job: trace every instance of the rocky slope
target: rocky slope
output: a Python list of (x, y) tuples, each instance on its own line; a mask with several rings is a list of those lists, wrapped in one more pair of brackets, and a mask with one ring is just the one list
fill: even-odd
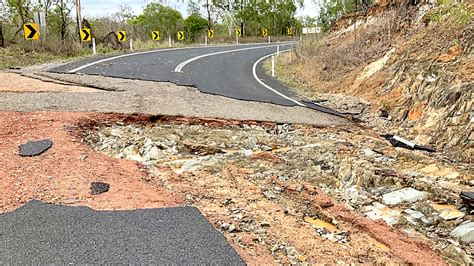
[[(474, 142), (473, 121), (474, 60), (473, 53), (474, 32), (473, 5), (457, 4), (409, 6), (387, 3), (373, 7), (367, 12), (344, 17), (338, 21), (330, 34), (319, 39), (305, 41), (293, 55), (284, 55), (280, 61), (279, 75), (303, 94), (343, 112), (357, 114), (362, 110), (358, 117), (381, 133), (397, 134), (420, 144), (434, 147), (449, 154), (450, 160), (472, 163)], [(354, 96), (348, 101), (346, 96)]]

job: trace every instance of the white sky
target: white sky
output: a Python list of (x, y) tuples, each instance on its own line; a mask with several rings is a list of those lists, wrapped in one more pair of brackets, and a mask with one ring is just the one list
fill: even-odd
[[(152, 2), (148, 0), (137, 0), (133, 1), (129, 0), (82, 0), (83, 16), (88, 17), (106, 16), (110, 15), (119, 10), (120, 5), (125, 3), (131, 7), (134, 11), (135, 15), (141, 14), (144, 6), (146, 6), (146, 2)], [(305, 0), (305, 4), (303, 9), (297, 11), (297, 16), (316, 16), (318, 12), (316, 6), (312, 0)], [(183, 16), (187, 16), (187, 4), (188, 0), (162, 0), (168, 3), (173, 7), (181, 12)]]

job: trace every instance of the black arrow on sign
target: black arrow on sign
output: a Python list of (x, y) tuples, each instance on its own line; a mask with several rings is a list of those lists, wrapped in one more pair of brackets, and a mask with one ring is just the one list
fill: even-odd
[(126, 36), (122, 33), (124, 32), (119, 32), (119, 37), (120, 35), (119, 40), (122, 41), (123, 41), (125, 37)]
[(157, 32), (153, 32), (153, 38), (154, 40), (158, 39), (159, 35)]
[(83, 40), (88, 40), (90, 35), (88, 32), (88, 31), (83, 29), (82, 32), (84, 33), (84, 37)]
[(30, 39), (34, 38), (37, 33), (36, 29), (31, 25), (29, 24), (27, 24), (26, 27), (27, 28), (30, 30), (30, 34), (26, 37), (29, 39)]
[(184, 37), (182, 32), (179, 32), (179, 39), (183, 39)]
[(214, 36), (214, 32), (213, 31), (209, 31), (210, 34), (209, 34), (211, 38)]

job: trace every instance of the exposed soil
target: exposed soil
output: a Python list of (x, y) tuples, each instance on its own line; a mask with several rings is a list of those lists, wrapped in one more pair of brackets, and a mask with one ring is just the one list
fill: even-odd
[[(129, 160), (116, 160), (105, 155), (93, 151), (78, 138), (73, 135), (78, 121), (92, 116), (84, 113), (18, 113), (9, 112), (0, 114), (0, 179), (2, 187), (0, 194), (0, 208), (2, 212), (11, 211), (21, 206), (31, 198), (53, 203), (72, 205), (85, 205), (97, 209), (128, 209), (176, 206), (182, 202), (180, 196), (162, 188), (150, 186), (142, 179), (148, 175), (137, 162)], [(53, 147), (41, 156), (35, 157), (22, 157), (18, 156), (19, 146), (29, 140), (52, 139)], [(95, 181), (106, 182), (112, 185), (109, 192), (94, 196), (90, 194), (90, 184)]]
[[(121, 158), (113, 158), (92, 149), (82, 138), (83, 128), (96, 130), (101, 125), (148, 122), (152, 123), (205, 124), (212, 127), (242, 124), (237, 121), (140, 116), (107, 115), (87, 113), (64, 113), (42, 112), (29, 113), (3, 112), (0, 116), (0, 182), (4, 185), (0, 195), (0, 212), (12, 211), (33, 198), (53, 203), (90, 206), (95, 209), (129, 209), (174, 206), (185, 204), (195, 205), (226, 237), (249, 264), (304, 263), (403, 263), (433, 265), (445, 264), (443, 260), (432, 247), (432, 242), (421, 241), (383, 223), (371, 221), (349, 210), (315, 186), (299, 179), (283, 180), (277, 178), (263, 179), (248, 178), (256, 171), (239, 164), (224, 164), (221, 171), (211, 174), (206, 170), (198, 169), (178, 174), (172, 167), (160, 164), (145, 168), (135, 161)], [(50, 138), (53, 142), (53, 147), (41, 156), (29, 158), (18, 157), (18, 146), (26, 141)], [(319, 218), (334, 225), (339, 233), (337, 240), (323, 239), (327, 232), (321, 233), (315, 224)], [(279, 162), (278, 154), (261, 152), (249, 158), (262, 164)], [(109, 192), (94, 196), (90, 194), (90, 183), (96, 181), (110, 183)], [(264, 195), (269, 185), (284, 188), (275, 199)], [(270, 123), (248, 122), (266, 127), (276, 126)], [(198, 146), (191, 145), (193, 152), (205, 152)]]
[(0, 72), (0, 92), (6, 92), (23, 93), (27, 92), (31, 93), (50, 92), (80, 92), (84, 93), (89, 92), (95, 92), (97, 91), (86, 87), (65, 85), (49, 82), (34, 80), (32, 78), (24, 77), (18, 74), (10, 73)]

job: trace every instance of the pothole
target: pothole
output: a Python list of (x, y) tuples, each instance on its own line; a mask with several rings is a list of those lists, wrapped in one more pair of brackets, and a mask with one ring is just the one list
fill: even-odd
[[(298, 241), (298, 237), (291, 239), (290, 234), (302, 233), (296, 223), (282, 224), (289, 212), (297, 217), (298, 223), (307, 225), (316, 232), (312, 237), (341, 244), (348, 242), (353, 244), (358, 242), (357, 236), (350, 236), (338, 220), (306, 208), (303, 201), (292, 197), (288, 190), (278, 185), (279, 181), (288, 183), (308, 182), (345, 204), (347, 208), (359, 212), (370, 219), (384, 221), (403, 230), (409, 235), (415, 237), (422, 235), (436, 243), (439, 250), (448, 258), (462, 258), (462, 263), (472, 255), (472, 244), (459, 242), (459, 238), (452, 236), (451, 232), (462, 223), (471, 221), (472, 217), (467, 209), (463, 209), (458, 200), (458, 193), (469, 189), (468, 184), (462, 182), (473, 176), (469, 173), (443, 164), (423, 152), (409, 151), (392, 147), (390, 143), (361, 129), (347, 128), (320, 128), (311, 126), (282, 124), (226, 122), (209, 123), (188, 123), (184, 120), (174, 121), (126, 124), (122, 123), (101, 124), (84, 132), (84, 139), (96, 150), (116, 158), (123, 158), (137, 161), (148, 167), (156, 184), (186, 194), (187, 203), (196, 205), (215, 221), (215, 226), (227, 234), (237, 235), (237, 244), (246, 246), (239, 233), (251, 232), (257, 236), (255, 240), (271, 250), (276, 261), (296, 263), (303, 258), (308, 262), (308, 255), (312, 253), (309, 245)], [(429, 166), (434, 164), (444, 168), (447, 177), (441, 177), (429, 172)], [(371, 238), (371, 245), (379, 252), (387, 252), (388, 243), (381, 243)], [(279, 227), (290, 235), (268, 231), (267, 226), (275, 226), (275, 221), (279, 221)], [(297, 185), (294, 191), (302, 191)], [(459, 177), (453, 181), (452, 176)]]

